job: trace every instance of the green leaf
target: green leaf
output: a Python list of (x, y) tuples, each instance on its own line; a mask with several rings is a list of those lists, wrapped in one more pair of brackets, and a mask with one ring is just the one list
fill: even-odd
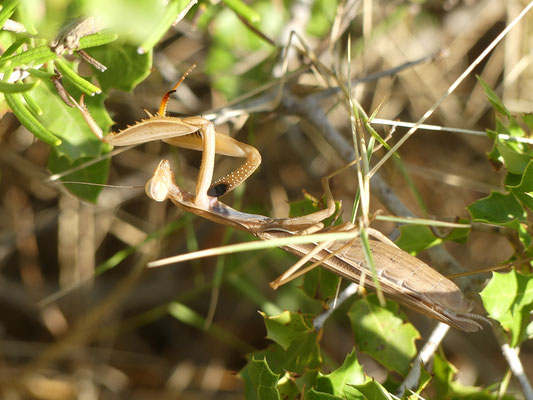
[(244, 369), (239, 373), (245, 384), (246, 399), (271, 400), (279, 400), (280, 398), (279, 393), (276, 387), (280, 375), (276, 374), (270, 369), (266, 359), (260, 359), (252, 357)]
[(306, 392), (306, 396), (304, 398), (307, 400), (344, 400), (345, 398), (326, 393), (316, 391), (313, 387), (310, 390)]
[(247, 5), (243, 2), (239, 0), (223, 0), (225, 4), (237, 14), (246, 20), (253, 24), (258, 23), (261, 19), (260, 15)]
[(269, 317), (265, 314), (260, 312), (263, 317), (267, 331), (267, 337), (280, 345), (286, 350), (294, 341), (299, 341), (309, 334), (314, 332), (311, 315), (305, 315), (304, 314), (286, 311), (276, 316)]
[(308, 335), (302, 336), (300, 340), (293, 341), (286, 350), (279, 345), (275, 344), (270, 346), (266, 349), (251, 354), (256, 358), (261, 358), (265, 357), (273, 371), (280, 374), (284, 371), (289, 371), (298, 374), (302, 374), (311, 369), (315, 369), (320, 367), (322, 363), (318, 341), (317, 333), (309, 333)]
[(452, 364), (447, 361), (441, 353), (437, 353), (434, 357), (433, 362), (433, 370), (434, 378), (431, 384), (435, 390), (435, 399), (450, 400), (495, 400), (499, 399), (512, 400), (513, 396), (505, 395), (499, 398), (497, 391), (491, 393), (489, 389), (485, 389), (474, 386), (467, 386), (452, 380), (458, 371)]
[(35, 82), (23, 84), (21, 83), (14, 83), (0, 82), (0, 92), (5, 93), (18, 93), (25, 92), (31, 90), (37, 86), (40, 82), (40, 80), (36, 80)]
[(513, 347), (518, 346), (521, 342), (527, 338), (527, 328), (530, 318), (530, 313), (533, 309), (533, 276), (519, 274), (514, 269), (507, 273), (499, 273), (493, 272), (493, 276), (491, 280), (480, 294), (485, 308), (491, 318), (498, 320), (501, 324), (511, 335), (511, 340), (510, 342)]
[(306, 27), (307, 33), (316, 37), (320, 37), (328, 33), (334, 20), (337, 8), (337, 2), (330, 0), (319, 0), (313, 2), (311, 10), (311, 18)]
[(438, 353), (434, 355), (433, 364), (433, 368), (434, 380), (432, 381), (432, 385), (436, 391), (437, 395), (436, 398), (443, 399), (450, 398), (451, 392), (451, 383), (455, 374), (457, 373), (457, 369), (443, 357)]
[(479, 200), (466, 207), (472, 217), (472, 221), (498, 225), (506, 227), (517, 231), (520, 239), (527, 248), (531, 243), (531, 236), (527, 231), (525, 224), (527, 221), (527, 213), (520, 203), (512, 193), (508, 194), (504, 194), (496, 192), (492, 192), (490, 196)]
[(2, 60), (1, 64), (0, 64), (2, 68), (8, 67), (12, 68), (22, 66), (27, 67), (36, 66), (48, 62), (57, 58), (57, 55), (53, 52), (50, 49), (47, 45), (42, 45), (27, 50), (21, 53), (6, 58)]
[(101, 89), (97, 87), (77, 74), (67, 63), (63, 62), (58, 58), (54, 63), (55, 66), (61, 74), (64, 77), (70, 81), (77, 89), (86, 94), (92, 96), (101, 93)]
[(92, 158), (84, 158), (73, 160), (61, 154), (53, 147), (49, 155), (48, 166), (52, 173), (60, 173), (69, 170), (74, 170), (60, 179), (64, 181), (80, 183), (66, 183), (64, 186), (77, 197), (95, 203), (102, 188), (97, 186), (83, 184), (85, 183), (106, 184), (109, 173), (110, 159), (108, 158), (85, 167), (83, 169), (77, 170), (78, 167), (92, 160)]
[(131, 91), (150, 74), (152, 65), (152, 56), (151, 52), (144, 54), (138, 54), (135, 46), (122, 43), (116, 41), (107, 45), (94, 48), (87, 51), (90, 56), (94, 58), (107, 67), (106, 71), (102, 72), (93, 68), (94, 73), (98, 80), (103, 91), (106, 92), (113, 88), (119, 89), (125, 91)]
[(33, 115), (23, 103), (21, 94), (17, 93), (11, 94), (5, 93), (4, 95), (8, 105), (20, 122), (31, 132), (37, 137), (44, 142), (56, 146), (61, 144), (61, 140), (57, 137), (58, 135), (54, 133), (46, 127), (38, 120)]
[(504, 194), (496, 192), (492, 192), (490, 196), (479, 200), (471, 204), (467, 208), (471, 215), (473, 221), (499, 225), (509, 227), (517, 230), (518, 221), (526, 222), (527, 214), (515, 197), (511, 194)]
[(424, 225), (406, 224), (400, 226), (400, 236), (396, 242), (397, 246), (411, 254), (416, 254), (421, 251), (428, 248), (441, 244), (443, 240), (439, 238), (436, 238), (428, 227)]
[(498, 96), (492, 89), (480, 76), (476, 76), (484, 91), (489, 101), (492, 105), (495, 110), (499, 113), (511, 118), (511, 115)]
[(337, 369), (326, 375), (320, 373), (317, 379), (316, 388), (317, 392), (322, 392), (338, 396), (341, 398), (361, 398), (361, 395), (357, 391), (353, 389), (353, 385), (359, 385), (364, 384), (367, 380), (362, 367), (357, 360), (355, 350), (353, 350), (346, 358), (343, 364)]
[(530, 130), (533, 130), (533, 114), (530, 113), (522, 115), (522, 119), (525, 124), (527, 125)]
[(134, 47), (142, 43), (156, 31), (157, 31), (161, 21), (165, 19), (165, 15), (169, 11), (168, 7), (161, 7), (161, 3), (151, 0), (115, 0), (111, 1), (103, 0), (92, 0), (84, 2), (85, 8), (83, 14), (99, 16), (102, 20), (104, 25), (111, 31), (119, 34), (121, 38), (126, 39)]
[(0, 28), (1, 28), (13, 13), (19, 2), (19, 0), (4, 0), (2, 3), (2, 7), (0, 11)]
[(514, 174), (521, 175), (528, 164), (531, 160), (532, 156), (531, 152), (522, 150), (522, 144), (495, 139), (495, 146), (497, 149), (503, 163), (508, 171)]
[(339, 283), (341, 278), (332, 272), (323, 268), (318, 267), (313, 270), (306, 273), (303, 278), (302, 288), (307, 295), (312, 298), (318, 298), (324, 302), (334, 297), (337, 292)]
[(408, 372), (411, 359), (416, 355), (415, 341), (419, 336), (417, 330), (409, 323), (400, 318), (397, 304), (387, 300), (387, 308), (380, 307), (376, 295), (373, 294), (355, 302), (351, 307), (348, 314), (351, 321), (352, 331), (355, 337), (355, 341), (361, 351), (371, 356), (389, 369), (404, 375)]
[(188, 6), (190, 0), (172, 0), (166, 7), (161, 18), (158, 20), (158, 24), (139, 46), (137, 51), (141, 54), (147, 53), (147, 52), (152, 50), (153, 48), (161, 39), (170, 28), (177, 18), (180, 13)]
[[(77, 109), (70, 108), (61, 101), (52, 82), (44, 81), (41, 85), (30, 92), (33, 98), (42, 109), (43, 113), (40, 119), (46, 126), (55, 131), (62, 141), (50, 154), (48, 165), (53, 174), (62, 173), (70, 170), (108, 151), (110, 147), (101, 143), (90, 129)], [(66, 175), (61, 179), (65, 181), (88, 182), (102, 184), (107, 181), (110, 160), (106, 160), (79, 171)], [(108, 131), (112, 122), (104, 107), (104, 96), (87, 97), (86, 102), (94, 118), (104, 131)], [(102, 187), (77, 184), (67, 186), (74, 194), (94, 203)], [(75, 97), (79, 96), (79, 92), (67, 85), (66, 89)]]
[(533, 160), (530, 160), (521, 177), (520, 183), (517, 185), (508, 185), (507, 188), (527, 207), (531, 210), (533, 210)]
[(22, 95), (25, 101), (27, 106), (32, 113), (36, 116), (40, 116), (44, 113), (40, 107), (29, 93), (23, 91)]
[(82, 37), (79, 41), (79, 45), (78, 49), (84, 49), (101, 46), (112, 42), (118, 39), (118, 35), (115, 33), (111, 33), (102, 32)]
[[(43, 114), (40, 119), (45, 126), (52, 130), (57, 132), (57, 134), (62, 140), (61, 145), (57, 147), (58, 155), (67, 157), (72, 161), (78, 160), (83, 158), (100, 156), (104, 151), (109, 149), (110, 146), (102, 144), (90, 129), (79, 111), (64, 104), (57, 94), (56, 89), (52, 82), (43, 81), (43, 84), (31, 91), (31, 95), (43, 110)], [(104, 107), (104, 97), (103, 95), (86, 98), (86, 103), (94, 119), (104, 132), (107, 132), (112, 124), (112, 121)], [(80, 93), (64, 81), (66, 90), (76, 98), (79, 98)]]
[(360, 385), (354, 385), (354, 387), (362, 393), (366, 399), (371, 400), (393, 400), (389, 393), (383, 386), (373, 379), (368, 382), (364, 384)]

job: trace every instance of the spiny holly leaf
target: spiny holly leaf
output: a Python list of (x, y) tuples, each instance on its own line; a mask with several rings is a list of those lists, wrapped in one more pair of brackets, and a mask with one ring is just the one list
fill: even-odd
[(317, 380), (316, 387), (316, 391), (338, 396), (341, 398), (362, 398), (361, 394), (352, 387), (355, 385), (359, 385), (363, 384), (368, 380), (363, 371), (362, 366), (358, 363), (355, 351), (354, 349), (346, 358), (343, 364), (337, 369), (326, 375), (319, 373)]
[(293, 342), (301, 340), (307, 335), (314, 332), (312, 321), (312, 316), (293, 312), (286, 311), (276, 316), (269, 317), (265, 314), (260, 312), (264, 319), (267, 331), (267, 337), (280, 345), (286, 350)]
[(507, 187), (523, 204), (531, 210), (533, 210), (533, 160), (530, 160), (521, 177), (520, 183), (518, 185), (508, 186)]
[(376, 296), (373, 294), (355, 302), (349, 310), (349, 314), (356, 343), (361, 351), (371, 356), (389, 369), (404, 375), (408, 372), (411, 359), (416, 355), (415, 339), (419, 338), (419, 334), (413, 326), (399, 317), (398, 304), (388, 300), (385, 308), (380, 307)]
[(400, 236), (396, 243), (400, 248), (412, 254), (415, 254), (425, 249), (441, 244), (443, 240), (435, 237), (427, 226), (421, 225), (408, 224), (400, 226)]
[(278, 315), (270, 317), (263, 313), (261, 313), (264, 319), (267, 330), (267, 337), (275, 341), (278, 345), (270, 347), (264, 351), (259, 352), (267, 357), (269, 364), (274, 371), (278, 372), (285, 370), (302, 373), (308, 368), (316, 368), (321, 365), (322, 360), (318, 343), (318, 332), (313, 329), (312, 315), (286, 311)]
[[(493, 393), (489, 390), (474, 386), (468, 386), (452, 381), (458, 370), (450, 363), (446, 360), (442, 354), (438, 353), (434, 355), (433, 364), (433, 369), (434, 377), (432, 384), (437, 395), (433, 398), (439, 399), (454, 400), (494, 400), (499, 399), (497, 391)], [(513, 396), (505, 395), (500, 399), (512, 400)]]
[(489, 101), (497, 112), (506, 116), (511, 117), (511, 115), (496, 93), (492, 89), (480, 76), (476, 76), (484, 91)]
[(322, 364), (322, 359), (320, 355), (320, 349), (317, 342), (317, 333), (309, 333), (298, 340), (294, 341), (286, 350), (277, 344), (272, 345), (265, 349), (253, 353), (252, 356), (256, 358), (266, 358), (270, 367), (275, 373), (281, 373), (284, 371), (289, 371), (296, 374), (302, 374), (311, 369), (319, 368)]
[(312, 388), (310, 390), (306, 392), (305, 399), (308, 400), (345, 400), (345, 398), (343, 397), (337, 396), (330, 394), (316, 391), (316, 389)]
[[(508, 171), (514, 174), (522, 174), (525, 168), (531, 159), (533, 154), (527, 149), (523, 149), (523, 145), (515, 142), (503, 141), (497, 138), (497, 132), (492, 131), (488, 131), (490, 137), (495, 140), (493, 149), (491, 153), (492, 158), (502, 162)], [(524, 135), (515, 135), (519, 137)], [(505, 133), (511, 135), (510, 133)]]
[(280, 375), (276, 374), (270, 369), (266, 359), (262, 359), (252, 358), (240, 373), (240, 375), (245, 384), (246, 399), (271, 400), (280, 400), (279, 392), (276, 388)]
[(393, 397), (389, 393), (383, 386), (373, 379), (364, 384), (358, 385), (354, 385), (355, 388), (363, 394), (365, 399), (372, 400), (393, 400)]
[(485, 307), (491, 318), (498, 320), (501, 324), (511, 335), (511, 344), (513, 347), (519, 345), (527, 336), (527, 328), (530, 318), (530, 313), (533, 309), (533, 276), (519, 274), (514, 269), (507, 273), (499, 273), (493, 272), (493, 276), (490, 282), (481, 293), (481, 296)]
[(527, 231), (525, 224), (527, 221), (527, 213), (520, 203), (513, 194), (504, 194), (496, 192), (492, 192), (490, 196), (479, 200), (471, 204), (467, 208), (471, 215), (474, 222), (479, 222), (503, 226), (517, 231), (520, 239), (527, 248), (531, 243), (531, 236)]

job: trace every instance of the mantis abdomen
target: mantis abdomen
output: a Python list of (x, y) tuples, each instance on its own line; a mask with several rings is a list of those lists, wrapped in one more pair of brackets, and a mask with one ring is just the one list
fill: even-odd
[[(451, 281), (417, 258), (400, 249), (377, 240), (370, 240), (370, 246), (378, 279), (381, 289), (386, 296), (417, 311), (464, 331), (469, 332), (477, 331), (481, 326), (475, 319), (487, 321), (484, 317), (471, 313), (475, 303), (465, 298), (460, 289)], [(312, 257), (312, 261), (321, 261), (324, 267), (349, 280), (374, 290), (376, 289), (372, 276), (372, 272), (366, 262), (360, 239), (350, 241), (335, 241)], [(301, 257), (312, 252), (318, 244), (312, 243), (289, 245), (282, 249)], [(291, 236), (288, 232), (273, 231), (260, 234), (263, 239)]]

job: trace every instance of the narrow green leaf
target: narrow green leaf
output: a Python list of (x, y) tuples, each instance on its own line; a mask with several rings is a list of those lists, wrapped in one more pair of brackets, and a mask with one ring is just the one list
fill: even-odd
[(0, 92), (5, 93), (18, 93), (25, 92), (31, 90), (37, 86), (40, 82), (40, 80), (35, 80), (34, 82), (30, 83), (14, 83), (0, 82)]
[(2, 61), (6, 58), (10, 56), (17, 51), (20, 47), (21, 46), (28, 41), (28, 38), (23, 36), (16, 39), (3, 53), (0, 57), (0, 61), (1, 59)]
[(223, 0), (225, 4), (237, 14), (246, 20), (253, 24), (260, 22), (261, 18), (259, 14), (242, 1), (238, 0)]
[(158, 43), (163, 36), (170, 28), (179, 15), (189, 4), (189, 0), (172, 0), (166, 7), (162, 18), (158, 22), (157, 26), (147, 38), (140, 45), (136, 51), (140, 54), (144, 54), (152, 50), (154, 46)]
[(29, 68), (25, 71), (27, 72), (31, 75), (41, 79), (51, 79), (49, 78), (55, 74), (39, 69)]
[(183, 303), (173, 302), (168, 306), (168, 311), (171, 316), (183, 323), (194, 327), (200, 330), (205, 330), (213, 337), (230, 346), (240, 351), (249, 352), (254, 350), (253, 346), (251, 346), (237, 337), (231, 332), (212, 322), (207, 329), (205, 327), (205, 318)]
[(15, 115), (24, 126), (38, 138), (44, 142), (56, 147), (61, 144), (61, 140), (53, 133), (39, 122), (26, 107), (23, 103), (21, 95), (17, 93), (13, 94), (7, 94), (6, 92), (5, 96), (7, 103)]
[(38, 32), (36, 28), (33, 23), (32, 18), (30, 18), (30, 7), (35, 7), (35, 3), (24, 1), (19, 6), (17, 9), (18, 21), (23, 24), (28, 34), (32, 36), (37, 36)]
[(2, 7), (0, 11), (0, 27), (3, 27), (5, 23), (13, 13), (19, 2), (19, 0), (4, 0), (1, 5)]
[(101, 89), (97, 87), (91, 83), (80, 76), (70, 68), (67, 64), (63, 62), (58, 58), (54, 63), (58, 70), (62, 75), (73, 83), (78, 89), (84, 93), (92, 96), (96, 93), (101, 93)]
[(79, 49), (83, 49), (95, 47), (104, 45), (110, 43), (114, 41), (118, 38), (118, 35), (114, 33), (110, 33), (100, 32), (102, 33), (97, 33), (80, 38), (79, 43)]
[(415, 341), (419, 336), (417, 330), (409, 323), (400, 318), (397, 304), (387, 300), (386, 308), (380, 307), (376, 295), (371, 294), (362, 299), (355, 302), (351, 307), (348, 314), (351, 321), (352, 331), (355, 337), (355, 342), (361, 351), (371, 356), (389, 369), (404, 375), (408, 372), (411, 359), (416, 355)]
[(484, 91), (489, 101), (493, 106), (496, 111), (508, 117), (512, 117), (510, 113), (498, 96), (492, 89), (480, 76), (476, 76)]
[(33, 98), (28, 92), (23, 92), (22, 95), (29, 109), (33, 114), (37, 116), (41, 116), (43, 115), (43, 111), (37, 103)]
[(29, 67), (39, 65), (48, 62), (57, 58), (57, 55), (51, 51), (47, 45), (42, 45), (27, 50), (21, 53), (12, 56), (5, 59), (1, 62), (2, 67), (12, 67), (24, 66)]

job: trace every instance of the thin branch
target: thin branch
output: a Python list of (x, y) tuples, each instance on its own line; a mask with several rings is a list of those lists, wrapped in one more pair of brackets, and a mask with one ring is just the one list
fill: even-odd
[(410, 390), (417, 387), (419, 382), (422, 364), (427, 364), (433, 356), (433, 355), (451, 327), (443, 323), (439, 322), (431, 334), (428, 340), (413, 361), (413, 366), (404, 380), (398, 389), (396, 393), (397, 396), (402, 397), (406, 390)]
[(339, 305), (340, 305), (354, 294), (357, 293), (359, 285), (355, 283), (351, 283), (341, 292), (337, 298), (329, 303), (329, 308), (321, 314), (316, 317), (313, 322), (313, 326), (315, 330), (321, 329), (326, 321), (331, 315)]

